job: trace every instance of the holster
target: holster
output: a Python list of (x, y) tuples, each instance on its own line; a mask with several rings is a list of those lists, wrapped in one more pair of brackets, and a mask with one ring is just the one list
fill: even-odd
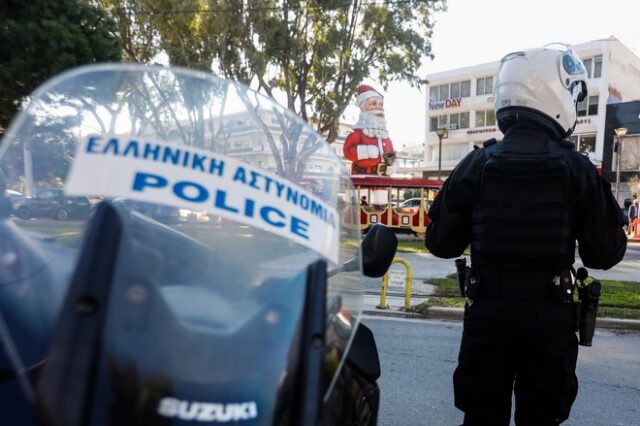
[(455, 263), (459, 282), (461, 296), (473, 301), (477, 299), (479, 294), (479, 278), (476, 270), (472, 267), (466, 266), (466, 258), (456, 259)]
[(599, 281), (595, 280), (589, 284), (581, 287), (578, 290), (580, 301), (577, 305), (577, 315), (579, 338), (579, 344), (583, 346), (591, 346), (593, 337), (595, 330), (597, 313), (602, 286)]

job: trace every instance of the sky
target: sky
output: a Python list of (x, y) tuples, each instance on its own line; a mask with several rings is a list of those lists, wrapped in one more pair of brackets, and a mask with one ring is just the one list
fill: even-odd
[[(640, 1), (636, 0), (519, 0), (448, 0), (448, 11), (434, 15), (436, 22), (432, 39), (432, 52), (436, 57), (432, 60), (425, 60), (421, 69), (422, 75), (499, 60), (502, 56), (512, 51), (536, 47), (555, 42), (575, 44), (608, 37), (613, 35), (640, 57)], [(424, 89), (411, 88), (407, 83), (392, 83), (384, 93), (387, 124), (396, 149), (401, 149), (403, 145), (422, 143), (425, 137), (426, 102)], [(355, 107), (347, 111), (353, 116)]]

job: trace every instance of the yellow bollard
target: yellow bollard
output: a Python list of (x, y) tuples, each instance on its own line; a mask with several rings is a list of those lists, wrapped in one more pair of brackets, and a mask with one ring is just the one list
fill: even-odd
[[(412, 286), (412, 268), (410, 264), (407, 260), (400, 258), (394, 258), (391, 264), (398, 263), (404, 265), (407, 272), (405, 282), (405, 302), (404, 309), (407, 310), (410, 308), (410, 302)], [(388, 270), (383, 279), (380, 297), (380, 303), (376, 308), (383, 309), (389, 309), (389, 307), (386, 303), (386, 297), (389, 275)]]

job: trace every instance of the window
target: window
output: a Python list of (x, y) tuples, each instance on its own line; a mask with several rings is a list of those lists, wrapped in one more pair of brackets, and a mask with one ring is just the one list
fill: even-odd
[(429, 118), (430, 122), (430, 128), (429, 126), (430, 131), (434, 131), (437, 129), (438, 125), (438, 117), (431, 117)]
[(577, 108), (577, 113), (578, 117), (590, 115), (598, 115), (598, 107), (599, 95), (594, 96), (590, 96), (586, 98), (581, 102), (578, 103)]
[(449, 117), (449, 129), (459, 129), (460, 114), (451, 114)]
[(464, 129), (469, 128), (469, 112), (465, 112), (448, 115), (441, 115), (437, 117), (430, 117), (429, 120), (430, 123), (429, 128), (430, 131), (435, 131), (439, 127), (445, 127), (452, 130), (457, 129)]
[(477, 127), (492, 126), (496, 124), (495, 114), (494, 110), (490, 109), (492, 110), (476, 111), (476, 119), (475, 126)]
[(460, 144), (449, 144), (443, 145), (442, 150), (442, 161), (458, 161), (468, 154), (469, 150), (469, 146), (468, 143), (464, 143)]
[(593, 58), (594, 64), (593, 78), (597, 78), (601, 77), (602, 71), (602, 56), (597, 56)]
[(589, 96), (588, 113), (588, 115), (597, 115), (598, 113), (598, 102), (599, 98), (596, 94), (596, 96)]
[(588, 78), (600, 78), (602, 73), (602, 57), (603, 56), (599, 55), (594, 57), (585, 59), (583, 61), (587, 72)]
[(465, 129), (469, 128), (469, 112), (463, 112), (465, 113), (460, 113), (460, 129)]
[(577, 116), (579, 117), (586, 116), (587, 114), (587, 106), (588, 98), (585, 98), (585, 99), (577, 104)]
[(593, 62), (591, 58), (587, 59), (584, 59), (583, 62), (584, 66), (585, 64), (586, 73), (587, 71), (588, 78), (592, 78), (592, 72), (591, 74), (592, 64)]
[(637, 172), (640, 167), (640, 136), (635, 135), (625, 137), (622, 146), (621, 166), (620, 170), (633, 171)]
[(591, 134), (593, 135), (582, 135), (580, 136), (580, 140), (578, 146), (578, 150), (582, 152), (595, 152), (596, 138), (596, 134)]
[(437, 86), (432, 86), (429, 90), (429, 102), (445, 101), (443, 100), (459, 97), (470, 97), (470, 80), (465, 80)]
[(470, 80), (466, 80), (461, 82), (461, 97), (469, 97), (470, 95)]
[(488, 76), (490, 77), (481, 78), (477, 79), (477, 82), (476, 95), (480, 95), (491, 94), (493, 93), (493, 76)]
[(595, 132), (590, 134), (582, 134), (573, 135), (569, 138), (576, 146), (576, 151), (591, 153), (595, 152), (596, 136)]
[(460, 96), (460, 82), (455, 82), (457, 83), (451, 83), (450, 88), (450, 92), (451, 98), (455, 98)]
[(486, 111), (486, 125), (488, 126), (492, 126), (496, 124), (496, 122), (495, 111), (492, 109)]
[(439, 91), (439, 99), (440, 101), (444, 100), (449, 99), (449, 85), (447, 84), (445, 85), (441, 85)]
[(434, 87), (430, 87), (430, 96), (429, 98), (430, 102), (434, 102), (439, 100), (439, 86), (432, 86)]
[(37, 197), (41, 199), (50, 199), (55, 198), (55, 193), (52, 191), (43, 191), (39, 193), (38, 193)]

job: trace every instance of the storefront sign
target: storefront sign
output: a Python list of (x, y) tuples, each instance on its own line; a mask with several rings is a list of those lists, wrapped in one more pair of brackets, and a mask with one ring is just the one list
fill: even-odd
[(448, 108), (457, 107), (461, 105), (461, 97), (457, 97), (455, 98), (447, 99), (443, 101), (430, 101), (429, 104), (429, 109), (432, 110), (443, 109)]
[(578, 119), (576, 123), (577, 124), (589, 124), (591, 123), (591, 119), (589, 118), (586, 118), (582, 119)]
[(475, 129), (471, 129), (467, 130), (467, 134), (472, 134), (489, 133), (496, 132), (497, 130), (497, 128), (493, 127), (489, 128)]

